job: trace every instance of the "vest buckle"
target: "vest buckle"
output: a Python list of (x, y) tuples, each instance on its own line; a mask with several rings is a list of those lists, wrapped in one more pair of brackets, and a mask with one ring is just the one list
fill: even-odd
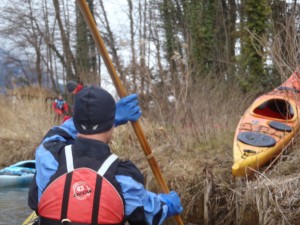
[(64, 224), (62, 225), (66, 224), (71, 223), (71, 220), (67, 219), (63, 219), (61, 220), (61, 224)]

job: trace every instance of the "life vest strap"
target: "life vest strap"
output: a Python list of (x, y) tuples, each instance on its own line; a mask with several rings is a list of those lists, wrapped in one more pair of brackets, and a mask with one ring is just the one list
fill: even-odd
[(64, 189), (62, 202), (61, 217), (62, 218), (66, 218), (67, 216), (68, 209), (69, 203), (68, 205), (69, 201), (69, 198), (71, 185), (73, 173), (68, 173), (66, 176), (65, 186)]
[[(55, 220), (43, 217), (39, 217), (40, 223), (40, 225), (92, 225), (90, 224), (84, 223), (68, 222), (68, 220), (63, 221)], [(98, 225), (121, 225), (124, 223), (119, 223), (117, 224), (95, 224)]]
[(101, 166), (97, 172), (100, 176), (104, 176), (104, 175), (109, 168), (118, 157), (117, 155), (113, 154), (111, 154), (104, 162)]
[[(114, 154), (111, 154), (104, 162), (101, 166), (97, 172), (100, 176), (104, 176), (104, 175), (109, 168), (113, 163), (114, 161), (118, 159), (118, 156)], [(66, 147), (65, 145), (65, 149), (66, 163), (68, 173), (75, 170), (74, 169), (73, 158), (72, 149), (71, 145), (67, 145)]]
[(71, 145), (67, 145), (69, 146), (65, 146), (65, 149), (66, 163), (68, 173), (74, 170), (73, 158), (72, 149)]

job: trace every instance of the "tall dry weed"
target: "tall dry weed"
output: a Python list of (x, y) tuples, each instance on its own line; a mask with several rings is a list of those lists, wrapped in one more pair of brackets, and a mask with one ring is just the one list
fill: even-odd
[(50, 103), (47, 103), (44, 98), (37, 98), (31, 99), (27, 98), (19, 99), (2, 97), (0, 101), (0, 137), (1, 143), (0, 158), (2, 159), (0, 166), (5, 166), (23, 159), (33, 159), (35, 149), (50, 127), (57, 123), (53, 113), (51, 110)]
[[(228, 196), (234, 197), (232, 192), (233, 184), (231, 176), (232, 154), (232, 145), (234, 132), (237, 124), (243, 113), (254, 98), (254, 94), (243, 95), (235, 85), (223, 85), (215, 82), (208, 79), (203, 81), (199, 84), (192, 87), (188, 96), (183, 102), (179, 100), (168, 107), (157, 105), (150, 109), (153, 114), (140, 120), (155, 157), (166, 181), (171, 189), (175, 190), (180, 194), (185, 210), (183, 215), (185, 220), (193, 224), (203, 224), (203, 215), (204, 175), (203, 170), (208, 169), (213, 175), (216, 183), (214, 196), (216, 200), (213, 204), (215, 208), (215, 214), (219, 218), (226, 216), (229, 224), (234, 220), (232, 215), (235, 211), (235, 206), (234, 201), (231, 206), (227, 204)], [(157, 192), (161, 191), (153, 176), (143, 152), (129, 124), (115, 130), (115, 137), (111, 144), (113, 151), (119, 155), (134, 161), (144, 174), (146, 179), (146, 184), (149, 189)], [(168, 109), (172, 108), (172, 117), (168, 111), (164, 113), (164, 109)], [(221, 224), (221, 219), (218, 223), (216, 218), (216, 224)], [(154, 116), (159, 115), (159, 118)]]
[[(183, 218), (186, 224), (203, 224), (205, 186), (207, 179), (205, 171), (209, 171), (213, 183), (212, 190), (209, 194), (212, 224), (228, 225), (233, 224), (278, 224), (288, 220), (290, 224), (297, 220), (299, 214), (297, 209), (300, 197), (293, 189), (297, 187), (299, 180), (297, 176), (300, 158), (297, 153), (298, 146), (296, 138), (291, 151), (283, 155), (273, 167), (259, 179), (247, 179), (237, 182), (231, 176), (233, 136), (238, 122), (246, 109), (255, 98), (255, 94), (244, 95), (238, 91), (234, 84), (217, 83), (208, 79), (193, 87), (184, 101), (179, 100), (175, 105), (167, 107), (157, 105), (144, 114), (140, 121), (155, 158), (170, 189), (177, 191), (181, 197), (184, 209)], [(23, 159), (33, 158), (35, 149), (50, 127), (59, 124), (55, 120), (50, 105), (42, 99), (24, 99), (13, 105), (10, 99), (0, 98), (0, 137), (1, 143), (0, 148), (0, 166), (6, 166), (13, 162)], [(152, 173), (142, 149), (129, 123), (115, 129), (114, 137), (110, 144), (112, 151), (124, 159), (130, 159), (135, 163), (145, 176), (146, 187), (153, 191), (162, 192)], [(170, 112), (164, 113), (164, 109), (173, 110), (170, 118)], [(169, 220), (164, 224), (173, 224), (173, 220)], [(156, 111), (161, 111), (158, 119)], [(276, 180), (280, 180), (279, 184)]]

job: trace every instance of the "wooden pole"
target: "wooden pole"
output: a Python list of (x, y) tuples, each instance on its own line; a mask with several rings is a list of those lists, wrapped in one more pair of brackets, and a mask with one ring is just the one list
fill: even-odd
[[(120, 97), (126, 97), (126, 91), (116, 71), (107, 51), (99, 31), (98, 30), (96, 24), (88, 6), (85, 0), (77, 0), (77, 3), (82, 14), (91, 32), (96, 45), (100, 53), (110, 75), (116, 89)], [(144, 152), (151, 169), (157, 181), (161, 188), (164, 193), (169, 193), (169, 189), (163, 177), (159, 167), (150, 147), (143, 131), (139, 122), (140, 121), (131, 122), (136, 135)], [(183, 225), (184, 223), (179, 215), (175, 215), (175, 219), (178, 225)]]

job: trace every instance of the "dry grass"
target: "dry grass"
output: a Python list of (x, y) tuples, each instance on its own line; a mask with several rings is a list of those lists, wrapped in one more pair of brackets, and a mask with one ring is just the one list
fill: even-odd
[(34, 157), (34, 152), (36, 147), (51, 126), (55, 125), (54, 117), (51, 111), (50, 105), (45, 102), (43, 97), (31, 99), (26, 98), (20, 99), (15, 99), (3, 97), (0, 100), (1, 107), (0, 108), (0, 124), (1, 128), (0, 133), (1, 146), (0, 157), (1, 158), (0, 165), (2, 167), (18, 161), (22, 159), (30, 159)]
[[(241, 95), (232, 87), (220, 87), (208, 82), (195, 90), (185, 102), (179, 102), (174, 110), (173, 117), (163, 122), (143, 117), (141, 121), (142, 126), (158, 164), (169, 187), (179, 193), (185, 210), (182, 216), (186, 224), (203, 224), (205, 175), (204, 170), (211, 174), (213, 181), (213, 189), (210, 195), (210, 207), (212, 224), (228, 225), (233, 224), (296, 224), (299, 219), (300, 194), (298, 190), (299, 182), (299, 169), (300, 155), (298, 157), (299, 141), (296, 139), (291, 151), (283, 155), (279, 160), (265, 175), (250, 179), (233, 180), (231, 175), (232, 155), (232, 144), (234, 132), (240, 117), (253, 99), (254, 95)], [(34, 158), (34, 150), (50, 127), (56, 124), (49, 107), (42, 99), (28, 100), (24, 99), (14, 106), (8, 99), (1, 99), (0, 120), (1, 129), (0, 134), (1, 143), (0, 158), (0, 167), (22, 159)], [(116, 129), (111, 145), (112, 150), (122, 158), (132, 160), (145, 175), (147, 188), (157, 192), (161, 191), (148, 165), (143, 152), (130, 124), (127, 124)], [(173, 220), (169, 220), (165, 224), (173, 224)]]

